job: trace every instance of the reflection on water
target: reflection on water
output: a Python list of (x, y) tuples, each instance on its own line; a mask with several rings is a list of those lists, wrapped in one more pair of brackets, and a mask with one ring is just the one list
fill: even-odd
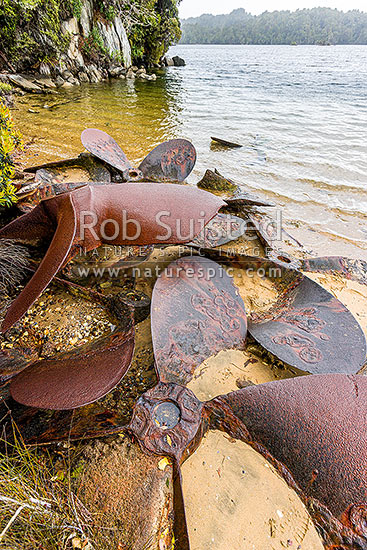
[(177, 134), (180, 124), (178, 117), (179, 111), (175, 98), (179, 93), (179, 80), (171, 89), (164, 78), (159, 78), (157, 82), (116, 80), (106, 83), (76, 87), (67, 92), (60, 92), (56, 95), (26, 97), (18, 101), (19, 112), (14, 113), (15, 118), (25, 136), (35, 138), (33, 149), (42, 161), (46, 158), (52, 160), (71, 157), (83, 150), (80, 139), (81, 132), (88, 127), (97, 127), (111, 134), (123, 148), (131, 162), (141, 160), (153, 147)]
[[(189, 182), (198, 182), (206, 168), (215, 168), (260, 195), (273, 200), (283, 208), (288, 228), (315, 253), (344, 254), (367, 259), (367, 144), (366, 139), (367, 117), (367, 47), (211, 46), (176, 46), (173, 51), (186, 59), (187, 67), (158, 72), (157, 82), (116, 80), (110, 83), (82, 86), (69, 91), (47, 96), (28, 96), (20, 99), (14, 116), (25, 136), (35, 140), (28, 159), (31, 164), (73, 156), (81, 151), (80, 134), (85, 127), (97, 127), (110, 133), (121, 145), (131, 161), (136, 164), (155, 146), (166, 139), (181, 137), (191, 140), (198, 150), (198, 162)], [(227, 150), (210, 144), (211, 134), (244, 144), (244, 148)]]

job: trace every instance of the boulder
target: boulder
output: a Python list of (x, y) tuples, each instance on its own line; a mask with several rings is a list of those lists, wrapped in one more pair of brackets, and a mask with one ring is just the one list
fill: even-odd
[(36, 84), (20, 75), (16, 74), (11, 74), (9, 75), (8, 76), (8, 80), (13, 84), (28, 92), (38, 93), (42, 93), (42, 89)]
[(52, 81), (51, 78), (43, 77), (45, 78), (40, 78), (35, 81), (37, 85), (42, 86), (40, 87), (51, 89), (56, 88), (56, 86), (55, 82)]
[(146, 73), (146, 69), (144, 68), (140, 68), (136, 73), (137, 76), (139, 76)]
[(126, 73), (126, 69), (122, 66), (114, 66), (116, 67), (111, 67), (108, 71), (109, 76), (112, 78), (116, 78), (120, 76), (121, 74), (125, 74)]
[(42, 62), (39, 67), (39, 71), (42, 76), (50, 77), (51, 75), (51, 70), (48, 64)]
[(73, 78), (73, 74), (68, 70), (67, 70), (62, 73), (62, 76), (64, 80), (69, 80), (67, 79)]
[(64, 83), (65, 82), (63, 78), (59, 75), (58, 75), (55, 80), (55, 83), (57, 87), (61, 87)]
[(95, 65), (91, 65), (87, 68), (87, 72), (90, 82), (95, 83), (96, 83), (100, 82), (103, 78), (101, 71), (99, 71)]
[(170, 66), (174, 66), (175, 64), (172, 58), (167, 56), (164, 58), (164, 62), (165, 66), (170, 67)]
[(73, 76), (69, 78), (68, 78), (67, 82), (68, 82), (74, 86), (76, 86), (80, 85), (80, 83), (78, 79)]
[(64, 81), (64, 82), (61, 86), (62, 89), (68, 89), (73, 87), (73, 84), (72, 83), (68, 81)]
[(135, 78), (135, 74), (132, 68), (129, 68), (126, 75), (126, 78), (130, 79), (134, 79)]
[(178, 56), (174, 56), (172, 59), (174, 63), (174, 66), (178, 67), (182, 67), (186, 65), (186, 61)]
[(89, 78), (86, 72), (81, 72), (83, 71), (79, 72), (78, 77), (80, 81), (80, 82), (84, 83), (89, 82)]

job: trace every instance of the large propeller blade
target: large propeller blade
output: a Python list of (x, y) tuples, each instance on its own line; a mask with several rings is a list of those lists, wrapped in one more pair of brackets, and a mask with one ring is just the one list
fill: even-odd
[(122, 173), (125, 181), (173, 181), (180, 182), (184, 181), (191, 172), (196, 162), (196, 151), (194, 146), (188, 141), (184, 139), (173, 139), (160, 144), (152, 150), (142, 162), (138, 169), (133, 168), (121, 148), (114, 139), (105, 132), (97, 129), (87, 129), (82, 132), (81, 139), (83, 146), (96, 157), (102, 160)]
[(226, 257), (223, 252), (217, 252), (209, 249), (201, 251), (215, 260), (224, 262), (235, 268), (240, 268), (244, 276), (253, 278), (257, 274), (273, 286), (277, 294), (271, 307), (261, 309), (255, 312), (249, 312), (249, 333), (268, 351), (288, 365), (313, 374), (339, 373), (356, 374), (362, 367), (366, 359), (366, 338), (360, 325), (347, 307), (320, 285), (293, 269), (286, 268), (283, 263), (278, 263), (265, 259), (237, 254)]
[(173, 139), (163, 143), (154, 148), (142, 162), (139, 167), (145, 179), (155, 181), (176, 181), (181, 182), (185, 180), (194, 168), (196, 161), (196, 152), (195, 148), (189, 141), (182, 139)]
[(11, 395), (17, 402), (32, 407), (57, 410), (69, 410), (89, 404), (99, 399), (108, 393), (119, 383), (130, 367), (134, 350), (134, 330), (132, 326), (127, 330), (117, 329), (110, 337), (98, 340), (89, 345), (58, 356), (53, 359), (41, 360), (28, 367), (12, 380), (10, 387)]
[(97, 129), (92, 129), (90, 128), (83, 131), (81, 135), (81, 140), (84, 147), (91, 153), (98, 158), (102, 160), (122, 173), (126, 181), (130, 180), (129, 173), (132, 167), (125, 154), (121, 148), (114, 139), (105, 132)]
[(160, 276), (153, 291), (151, 320), (154, 349), (157, 368), (160, 380), (164, 382), (172, 382), (185, 385), (191, 380), (194, 370), (208, 357), (226, 348), (236, 348), (240, 349), (244, 347), (247, 329), (246, 312), (243, 302), (235, 286), (223, 268), (209, 259), (198, 257), (185, 257), (171, 264)]
[(252, 318), (249, 324), (249, 332), (263, 347), (289, 365), (313, 374), (332, 373), (340, 373), (353, 374), (358, 372), (362, 367), (366, 359), (366, 340), (361, 327), (357, 321), (347, 308), (329, 292), (307, 277), (301, 276), (293, 287), (288, 288), (271, 310)]
[[(307, 496), (315, 498), (328, 507), (335, 516), (339, 517), (351, 506), (364, 505), (367, 512), (367, 416), (366, 412), (367, 394), (367, 378), (361, 376), (331, 375), (301, 377), (248, 387), (215, 399), (208, 406), (212, 408), (218, 407), (219, 419), (225, 417), (229, 426), (231, 413), (242, 423), (252, 439), (267, 449), (275, 458), (286, 466)], [(348, 361), (347, 353), (344, 360)]]

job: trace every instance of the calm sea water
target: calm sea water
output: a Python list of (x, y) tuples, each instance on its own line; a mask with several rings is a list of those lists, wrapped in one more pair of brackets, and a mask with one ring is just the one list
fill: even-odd
[[(170, 54), (184, 57), (188, 65), (184, 68), (171, 68), (159, 71), (157, 82), (131, 81), (114, 81), (108, 84), (87, 85), (57, 96), (22, 98), (14, 115), (24, 134), (35, 139), (29, 158), (30, 163), (69, 157), (81, 151), (80, 132), (89, 126), (101, 128), (110, 133), (121, 145), (131, 160), (138, 162), (157, 144), (172, 137), (185, 137), (194, 143), (198, 152), (198, 162), (189, 181), (194, 183), (201, 178), (206, 168), (215, 168), (248, 189), (276, 202), (283, 210), (287, 228), (315, 254), (343, 254), (367, 260), (367, 46), (310, 47), (272, 46), (179, 46), (172, 48)], [(226, 138), (243, 144), (243, 149), (223, 150), (211, 144), (210, 135)]]

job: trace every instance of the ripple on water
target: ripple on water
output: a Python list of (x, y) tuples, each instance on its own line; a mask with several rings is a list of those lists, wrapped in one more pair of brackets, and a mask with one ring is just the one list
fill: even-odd
[[(275, 200), (283, 207), (285, 220), (289, 222), (300, 222), (303, 241), (317, 253), (333, 253), (337, 250), (352, 256), (367, 258), (366, 216), (367, 212), (367, 147), (365, 137), (367, 122), (367, 46), (320, 47), (254, 46), (177, 46), (171, 52), (185, 57), (188, 66), (159, 71), (157, 82), (115, 80), (109, 83), (82, 86), (54, 96), (20, 98), (13, 116), (27, 138), (35, 137), (35, 142), (28, 153), (29, 164), (69, 157), (81, 152), (80, 133), (85, 127), (97, 127), (110, 133), (122, 146), (131, 161), (138, 162), (155, 146), (164, 140), (180, 136), (190, 139), (198, 149), (198, 162), (189, 181), (195, 184), (207, 168), (216, 168), (249, 189)], [(221, 150), (210, 146), (210, 137), (214, 134), (242, 143), (244, 148), (234, 150)]]

